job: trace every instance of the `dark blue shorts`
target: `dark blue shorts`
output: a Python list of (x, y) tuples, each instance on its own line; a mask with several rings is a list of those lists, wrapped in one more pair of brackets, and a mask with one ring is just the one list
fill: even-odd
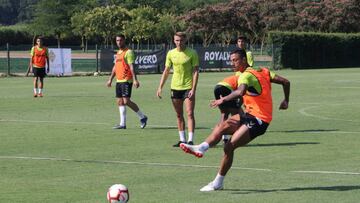
[(249, 133), (252, 140), (253, 139), (265, 133), (269, 125), (270, 124), (263, 121), (262, 120), (251, 115), (246, 113), (245, 115), (241, 116), (240, 122), (241, 126), (242, 124), (246, 125), (249, 129)]
[(192, 89), (184, 90), (177, 90), (171, 89), (171, 99), (180, 99), (184, 100), (184, 99), (188, 98), (188, 95), (191, 90)]
[(38, 68), (34, 67), (32, 68), (34, 76), (34, 77), (38, 77), (43, 78), (47, 75), (46, 74), (45, 68)]
[(129, 97), (129, 98), (131, 97), (132, 89), (132, 83), (126, 82), (117, 82), (116, 85), (116, 97), (118, 98), (125, 97)]

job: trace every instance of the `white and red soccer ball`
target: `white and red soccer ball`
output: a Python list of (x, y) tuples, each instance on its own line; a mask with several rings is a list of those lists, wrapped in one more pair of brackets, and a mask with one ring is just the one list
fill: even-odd
[(127, 203), (129, 199), (129, 194), (128, 189), (125, 185), (119, 184), (114, 184), (116, 185), (112, 185), (108, 190), (107, 195), (107, 199), (109, 202), (110, 203)]

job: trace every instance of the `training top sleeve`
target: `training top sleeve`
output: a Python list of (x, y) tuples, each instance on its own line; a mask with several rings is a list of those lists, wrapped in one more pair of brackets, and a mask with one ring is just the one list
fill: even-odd
[(165, 67), (171, 68), (172, 64), (171, 57), (172, 51), (169, 51), (166, 56)]
[(127, 64), (134, 64), (135, 62), (135, 58), (136, 60), (135, 54), (133, 50), (128, 50), (125, 55), (124, 57)]
[(192, 62), (192, 66), (194, 67), (199, 66), (199, 58), (197, 53), (194, 49), (193, 51)]
[(271, 81), (273, 78), (274, 80), (275, 75), (276, 75), (273, 71), (269, 71)]
[(34, 56), (34, 46), (33, 46), (30, 53), (31, 56)]

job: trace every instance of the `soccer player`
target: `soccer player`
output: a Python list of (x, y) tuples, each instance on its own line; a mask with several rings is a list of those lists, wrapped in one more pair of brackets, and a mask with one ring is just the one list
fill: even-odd
[(179, 134), (179, 142), (173, 145), (173, 147), (178, 147), (182, 143), (186, 143), (185, 124), (183, 113), (183, 105), (185, 102), (187, 116), (188, 130), (188, 138), (187, 142), (190, 146), (193, 144), (195, 124), (194, 111), (196, 90), (199, 74), (198, 68), (199, 66), (199, 60), (197, 52), (190, 48), (186, 47), (186, 34), (182, 32), (177, 32), (174, 36), (174, 42), (176, 47), (168, 52), (166, 58), (165, 69), (163, 72), (157, 92), (157, 96), (161, 98), (162, 89), (169, 75), (171, 66), (173, 69), (173, 74), (171, 84), (171, 97), (173, 105), (177, 115), (177, 123)]
[(224, 149), (224, 154), (220, 166), (220, 168), (214, 180), (207, 185), (200, 189), (200, 191), (211, 191), (223, 189), (223, 183), (225, 176), (229, 170), (231, 168), (235, 149), (247, 144), (257, 137), (265, 133), (268, 126), (272, 119), (272, 106), (271, 83), (274, 83), (282, 85), (284, 94), (284, 99), (281, 103), (279, 109), (287, 109), (289, 100), (290, 88), (290, 82), (286, 79), (272, 72), (265, 68), (261, 68), (259, 71), (247, 66), (246, 52), (242, 48), (231, 53), (230, 58), (233, 66), (240, 68), (241, 75), (239, 77), (238, 84), (238, 88), (229, 95), (213, 101), (210, 103), (213, 108), (226, 102), (242, 96), (243, 103), (245, 106), (245, 115), (241, 116), (237, 115), (231, 117), (220, 125), (216, 126), (212, 133), (208, 136), (204, 142), (199, 145), (193, 145), (181, 144), (180, 147), (186, 152), (194, 155), (197, 157), (202, 157), (209, 147), (216, 145), (220, 140), (223, 133), (232, 133), (233, 135), (230, 141), (225, 144)]
[(125, 41), (126, 40), (124, 35), (121, 34), (116, 36), (116, 43), (119, 48), (119, 50), (116, 55), (115, 63), (108, 81), (106, 86), (111, 87), (112, 81), (116, 75), (116, 92), (117, 104), (119, 109), (120, 117), (120, 124), (113, 127), (115, 129), (126, 129), (126, 106), (128, 106), (135, 112), (136, 112), (140, 120), (140, 126), (142, 129), (146, 126), (148, 118), (141, 112), (137, 104), (131, 100), (132, 86), (136, 87), (137, 89), (140, 85), (135, 72), (134, 69), (135, 56), (134, 52), (127, 47)]
[[(34, 76), (33, 82), (34, 86), (34, 92), (33, 96), (36, 97), (43, 97), (44, 79), (44, 78), (49, 71), (50, 64), (49, 63), (49, 58), (48, 49), (43, 44), (43, 37), (39, 36), (38, 36), (35, 41), (34, 45), (31, 50), (31, 56), (29, 64), (29, 68), (30, 72), (33, 72)], [(46, 65), (47, 63), (47, 67), (46, 69)], [(39, 83), (37, 82), (40, 81)]]
[(251, 51), (247, 51), (246, 49), (247, 45), (247, 38), (243, 36), (239, 36), (241, 37), (238, 37), (237, 42), (237, 47), (241, 49), (245, 50), (246, 54), (247, 62), (249, 65), (249, 67), (254, 67), (254, 60), (253, 55)]
[[(233, 75), (225, 78), (216, 85), (214, 89), (214, 93), (215, 99), (219, 99), (228, 95), (233, 91), (237, 89), (237, 83), (239, 76), (237, 75)], [(239, 104), (238, 99), (238, 98), (233, 99), (235, 100), (228, 101), (218, 106), (221, 114), (219, 124), (220, 124), (226, 120), (227, 120), (230, 114), (235, 115), (243, 112)], [(230, 136), (225, 134), (224, 136), (223, 134), (223, 140), (225, 144), (228, 140), (229, 140)]]

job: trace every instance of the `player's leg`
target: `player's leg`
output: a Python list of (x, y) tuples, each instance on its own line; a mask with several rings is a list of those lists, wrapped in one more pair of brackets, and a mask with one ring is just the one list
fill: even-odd
[(43, 93), (44, 81), (44, 77), (39, 77), (39, 82), (38, 91), (38, 95), (39, 97), (43, 97)]
[(237, 130), (240, 125), (240, 115), (237, 114), (232, 116), (223, 122), (216, 126), (215, 127), (211, 134), (206, 138), (205, 142), (207, 142), (211, 148), (212, 145), (213, 146), (214, 146), (220, 141), (223, 134), (232, 134)]
[(139, 108), (137, 104), (130, 99), (130, 97), (123, 97), (124, 103), (125, 105), (130, 107), (138, 116), (140, 121), (140, 126), (141, 128), (145, 128), (145, 127), (147, 123), (147, 119), (148, 119), (146, 115), (144, 115), (144, 114)]
[(211, 191), (215, 190), (222, 189), (225, 176), (231, 167), (233, 160), (234, 152), (236, 148), (243, 146), (247, 144), (257, 137), (265, 133), (269, 124), (251, 115), (247, 114), (243, 116), (242, 124), (238, 130), (233, 134), (231, 141), (226, 144), (224, 148), (224, 155), (217, 175), (213, 181), (206, 186), (201, 189), (201, 191)]
[(178, 143), (173, 145), (175, 147), (180, 147), (178, 146), (182, 143), (186, 143), (185, 128), (185, 124), (183, 114), (183, 103), (184, 103), (183, 99), (177, 99), (173, 98), (172, 101), (173, 106), (176, 113), (177, 121), (177, 125), (179, 133), (179, 141)]
[(233, 135), (230, 141), (225, 145), (224, 150), (224, 154), (220, 167), (219, 174), (223, 176), (225, 176), (228, 171), (231, 167), (234, 153), (234, 150), (239, 147), (247, 144), (253, 139), (251, 139), (248, 127), (246, 125), (242, 125)]
[(233, 134), (231, 141), (230, 141), (225, 145), (224, 150), (224, 155), (221, 162), (219, 171), (214, 180), (207, 185), (200, 189), (200, 191), (206, 192), (210, 191), (219, 190), (223, 189), (223, 183), (225, 176), (231, 167), (233, 162), (234, 153), (235, 149), (241, 146), (243, 146), (250, 142), (252, 140), (250, 136), (249, 129), (246, 125), (241, 125), (239, 129)]
[(195, 101), (195, 96), (190, 99), (191, 98), (186, 98), (184, 102), (185, 102), (185, 106), (187, 115), (188, 131), (188, 144), (193, 145), (193, 139), (195, 127), (195, 119), (194, 115)]
[(119, 124), (114, 126), (113, 128), (116, 129), (126, 129), (126, 106), (123, 99), (123, 92), (122, 83), (116, 83), (115, 93), (116, 95), (116, 103), (118, 107), (119, 111)]
[(221, 139), (223, 134), (232, 134), (239, 128), (240, 124), (240, 115), (235, 115), (218, 125), (217, 124), (211, 134), (207, 137), (205, 141), (198, 145), (191, 146), (191, 145), (186, 144), (182, 144), (180, 145), (181, 149), (187, 153), (193, 154), (197, 157), (201, 158), (205, 152), (210, 148), (208, 147), (215, 146)]
[(37, 97), (38, 91), (38, 77), (34, 76), (33, 79), (33, 84), (34, 90), (33, 88), (34, 93), (34, 97)]
[[(224, 110), (225, 114), (224, 112), (224, 118), (223, 118), (225, 122), (228, 119), (229, 115), (234, 116), (234, 115), (238, 115), (240, 114), (240, 110), (239, 108), (229, 107)], [(231, 134), (224, 134), (223, 137), (223, 141), (225, 145), (231, 138)], [(238, 118), (240, 118), (239, 116)]]

